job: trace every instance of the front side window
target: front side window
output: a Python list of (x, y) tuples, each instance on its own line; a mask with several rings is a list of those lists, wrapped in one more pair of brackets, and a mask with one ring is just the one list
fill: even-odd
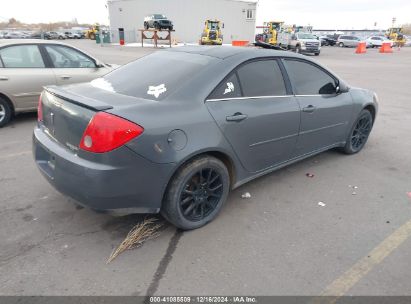
[(95, 68), (96, 66), (94, 61), (85, 55), (78, 51), (68, 47), (57, 45), (48, 45), (45, 47), (48, 53), (55, 68)]
[(293, 85), (296, 95), (301, 95), (336, 94), (336, 88), (335, 79), (325, 72), (319, 68), (310, 63), (297, 60), (292, 60), (286, 59), (285, 61), (288, 74)]
[(237, 72), (242, 89), (245, 97), (270, 96), (277, 96), (286, 95), (286, 89), (280, 68), (276, 60), (259, 60), (244, 65), (238, 68)]
[(44, 68), (45, 66), (44, 62), (39, 49), (37, 45), (18, 45), (16, 46), (12, 46), (1, 49), (0, 52), (1, 62), (5, 68)]

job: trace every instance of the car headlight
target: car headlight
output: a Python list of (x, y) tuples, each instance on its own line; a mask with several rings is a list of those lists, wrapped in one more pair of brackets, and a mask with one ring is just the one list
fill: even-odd
[(305, 42), (301, 42), (301, 46), (305, 46)]

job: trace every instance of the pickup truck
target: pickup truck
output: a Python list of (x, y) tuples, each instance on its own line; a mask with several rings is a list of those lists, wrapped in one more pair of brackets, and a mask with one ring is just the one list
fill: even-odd
[(287, 49), (292, 50), (298, 53), (309, 53), (313, 54), (317, 56), (321, 53), (321, 44), (319, 39), (312, 34), (308, 32), (298, 32), (294, 33), (280, 32), (278, 36), (277, 42), (279, 46)]

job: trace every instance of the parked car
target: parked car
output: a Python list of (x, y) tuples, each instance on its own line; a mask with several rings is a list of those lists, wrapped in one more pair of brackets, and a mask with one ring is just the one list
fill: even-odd
[(8, 39), (24, 39), (28, 36), (20, 32), (9, 32), (5, 34), (4, 34), (3, 38)]
[(61, 192), (72, 197), (82, 205), (97, 210), (122, 213), (162, 213), (167, 220), (183, 230), (199, 228), (214, 219), (222, 208), (230, 191), (251, 180), (297, 161), (338, 146), (347, 154), (358, 153), (366, 143), (377, 113), (377, 95), (369, 90), (351, 87), (328, 69), (303, 56), (289, 52), (252, 48), (214, 48), (197, 46), (177, 48), (157, 52), (141, 58), (91, 82), (63, 87), (47, 86), (40, 97), (38, 125), (34, 128), (33, 149), (35, 163), (48, 182)]
[(84, 32), (80, 31), (76, 31), (72, 32), (75, 39), (81, 39), (85, 38), (85, 36)]
[(383, 43), (390, 43), (391, 46), (395, 45), (394, 44), (394, 42), (383, 36), (372, 36), (366, 39), (367, 43), (371, 46), (369, 47), (375, 48), (373, 47), (378, 47), (382, 46)]
[(371, 46), (368, 41), (360, 39), (359, 37), (348, 35), (340, 35), (337, 41), (337, 45), (341, 47), (357, 47), (358, 43), (362, 42), (366, 42), (366, 47), (371, 47)]
[(45, 35), (45, 39), (49, 39), (50, 40), (54, 39), (58, 39), (60, 38), (60, 34), (56, 32), (52, 31), (48, 31), (50, 32), (46, 32)]
[(65, 31), (64, 34), (66, 39), (74, 39), (75, 37), (73, 33), (69, 31)]
[(45, 37), (45, 33), (39, 32), (34, 32), (33, 34), (32, 32), (28, 38), (33, 39), (43, 39)]
[(334, 35), (326, 35), (324, 36), (320, 36), (321, 44), (323, 46), (333, 46), (337, 43), (337, 39), (334, 38)]
[(160, 30), (162, 29), (173, 30), (173, 24), (165, 15), (159, 14), (154, 14), (152, 15), (146, 16), (144, 20), (144, 28), (147, 30), (151, 28), (157, 29)]
[(45, 40), (28, 40), (4, 40), (0, 41), (0, 127), (6, 125), (10, 120), (14, 114), (25, 112), (36, 111), (37, 107), (38, 98), (44, 86), (56, 84), (59, 85), (89, 81), (99, 77), (113, 70), (116, 66), (103, 63), (82, 51), (71, 46), (55, 42), (49, 42)]

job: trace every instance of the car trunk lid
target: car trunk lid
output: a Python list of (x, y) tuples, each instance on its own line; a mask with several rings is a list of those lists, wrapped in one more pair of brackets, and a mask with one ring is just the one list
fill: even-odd
[(121, 108), (133, 106), (140, 103), (144, 103), (144, 101), (119, 94), (112, 93), (99, 89), (90, 87), (85, 84), (63, 87), (50, 86), (46, 88), (42, 95), (42, 114), (43, 118), (41, 124), (43, 125), (45, 133), (58, 142), (75, 152), (79, 151), (79, 145), (82, 137), (90, 121), (95, 114), (100, 111), (107, 111), (111, 112)]

